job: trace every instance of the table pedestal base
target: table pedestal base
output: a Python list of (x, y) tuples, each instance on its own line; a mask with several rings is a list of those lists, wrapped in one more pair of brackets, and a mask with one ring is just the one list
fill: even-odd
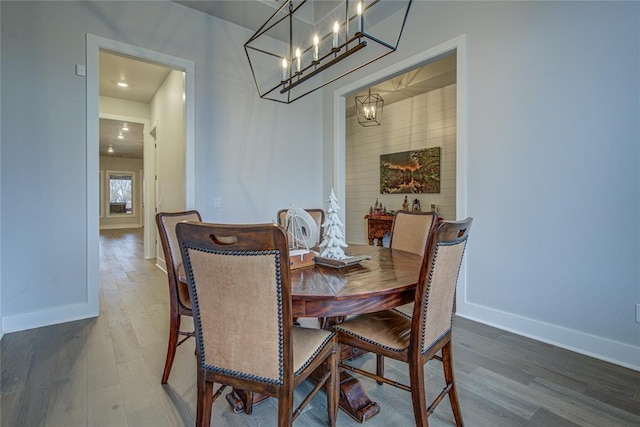
[[(227, 400), (230, 405), (235, 413), (240, 413), (245, 411), (245, 405), (248, 397), (247, 393), (243, 390), (235, 388), (225, 396)], [(254, 407), (269, 398), (269, 396), (257, 393), (253, 393), (253, 405)]]
[[(340, 375), (340, 384), (339, 407), (357, 421), (363, 423), (376, 415), (380, 412), (380, 408), (378, 404), (370, 400), (359, 381), (348, 373), (343, 371)], [(248, 397), (244, 391), (239, 389), (234, 389), (225, 396), (235, 413), (240, 413), (245, 411), (245, 403)], [(269, 396), (253, 393), (253, 407), (266, 400)]]
[(340, 381), (340, 396), (339, 407), (357, 421), (363, 423), (379, 413), (381, 408), (377, 403), (370, 400), (363, 388), (361, 383), (357, 379), (345, 372), (341, 372)]
[[(339, 396), (339, 407), (350, 416), (358, 422), (363, 423), (378, 414), (380, 410), (378, 403), (371, 401), (359, 380), (346, 371), (340, 371)], [(246, 403), (248, 396), (244, 390), (234, 389), (226, 395), (226, 399), (233, 409), (236, 414), (245, 411)], [(342, 346), (341, 350), (341, 360), (351, 360), (367, 354), (361, 350), (347, 346)], [(309, 378), (313, 381), (319, 381), (326, 371), (321, 368), (315, 371)], [(268, 398), (269, 396), (253, 393), (253, 406), (255, 406)]]

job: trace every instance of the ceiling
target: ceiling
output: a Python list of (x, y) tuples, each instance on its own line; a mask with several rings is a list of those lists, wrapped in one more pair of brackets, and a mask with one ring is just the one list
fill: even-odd
[[(171, 70), (167, 67), (108, 52), (101, 51), (99, 55), (99, 95), (103, 96), (145, 103), (149, 103)], [(99, 139), (100, 143), (99, 151), (101, 156), (136, 158), (143, 158), (143, 141), (142, 124), (128, 123), (130, 132), (122, 131), (123, 139), (117, 138), (126, 122), (114, 120), (100, 119)], [(127, 83), (128, 87), (124, 88), (117, 85), (120, 81)], [(109, 147), (113, 147), (113, 153), (108, 152)]]
[[(139, 123), (121, 122), (123, 121), (100, 118), (99, 122), (100, 130), (100, 144), (99, 155), (104, 156), (134, 158), (143, 158), (143, 124)], [(111, 147), (113, 149), (113, 153), (108, 152)], [(122, 138), (118, 138), (121, 134)]]
[[(411, 70), (381, 82), (375, 84), (370, 87), (372, 93), (377, 93), (383, 98), (385, 106), (437, 89), (456, 83), (456, 58), (455, 51), (436, 59), (420, 67)], [(355, 101), (355, 96), (366, 95), (369, 87), (360, 90), (346, 98), (346, 117), (356, 116)]]
[[(212, 1), (172, 0), (175, 2), (254, 31), (260, 29), (267, 20), (274, 15), (271, 25), (288, 14), (288, 8), (284, 8), (280, 14), (274, 14), (283, 5), (285, 0), (218, 0)], [(297, 11), (294, 15), (295, 23), (293, 31), (299, 34), (308, 34), (311, 29), (331, 25), (336, 18), (344, 15), (344, 0), (310, 0), (303, 4), (302, 0), (294, 0), (293, 4)], [(367, 24), (374, 24), (385, 19), (404, 7), (406, 2), (396, 1), (387, 1), (383, 2), (377, 2), (375, 7), (367, 12)], [(270, 36), (283, 41), (289, 40), (289, 25), (277, 25), (267, 32)]]

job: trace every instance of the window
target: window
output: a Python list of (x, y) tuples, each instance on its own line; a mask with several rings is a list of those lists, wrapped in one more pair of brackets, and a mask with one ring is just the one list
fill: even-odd
[(133, 215), (134, 185), (134, 172), (108, 172), (108, 186), (109, 208), (108, 215)]

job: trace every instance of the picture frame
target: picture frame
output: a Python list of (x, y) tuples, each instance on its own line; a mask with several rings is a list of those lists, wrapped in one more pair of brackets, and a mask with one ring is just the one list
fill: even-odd
[(441, 147), (431, 147), (423, 149), (380, 155), (380, 194), (427, 194), (440, 193), (441, 169)]

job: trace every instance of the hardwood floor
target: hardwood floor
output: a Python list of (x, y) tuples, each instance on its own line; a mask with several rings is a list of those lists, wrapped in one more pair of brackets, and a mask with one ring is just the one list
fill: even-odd
[[(160, 385), (168, 333), (168, 296), (166, 276), (152, 261), (142, 259), (142, 230), (110, 230), (101, 233), (101, 300), (99, 317), (4, 335), (1, 343), (0, 426), (194, 426), (195, 411), (196, 377), (193, 339), (179, 347), (167, 386)], [(640, 426), (640, 373), (457, 317), (454, 332), (454, 360), (463, 416), (467, 426), (507, 427), (520, 426)], [(369, 426), (413, 426), (411, 401), (407, 393), (389, 386), (379, 386), (367, 379), (362, 379), (370, 396), (381, 405), (381, 413), (365, 424)], [(223, 397), (214, 403), (212, 426), (274, 426), (277, 418), (277, 406), (272, 399), (254, 408), (253, 415), (234, 414)], [(315, 397), (296, 422), (298, 426), (326, 426), (325, 399)], [(431, 397), (441, 389), (441, 366), (432, 361), (424, 369)], [(448, 402), (443, 402), (430, 418), (430, 426), (454, 426)], [(405, 365), (387, 359), (386, 372), (402, 381), (407, 381)], [(360, 425), (342, 411), (338, 418), (338, 426)], [(356, 364), (372, 369), (376, 360), (367, 355)], [(305, 383), (301, 386), (307, 392), (311, 386)]]

